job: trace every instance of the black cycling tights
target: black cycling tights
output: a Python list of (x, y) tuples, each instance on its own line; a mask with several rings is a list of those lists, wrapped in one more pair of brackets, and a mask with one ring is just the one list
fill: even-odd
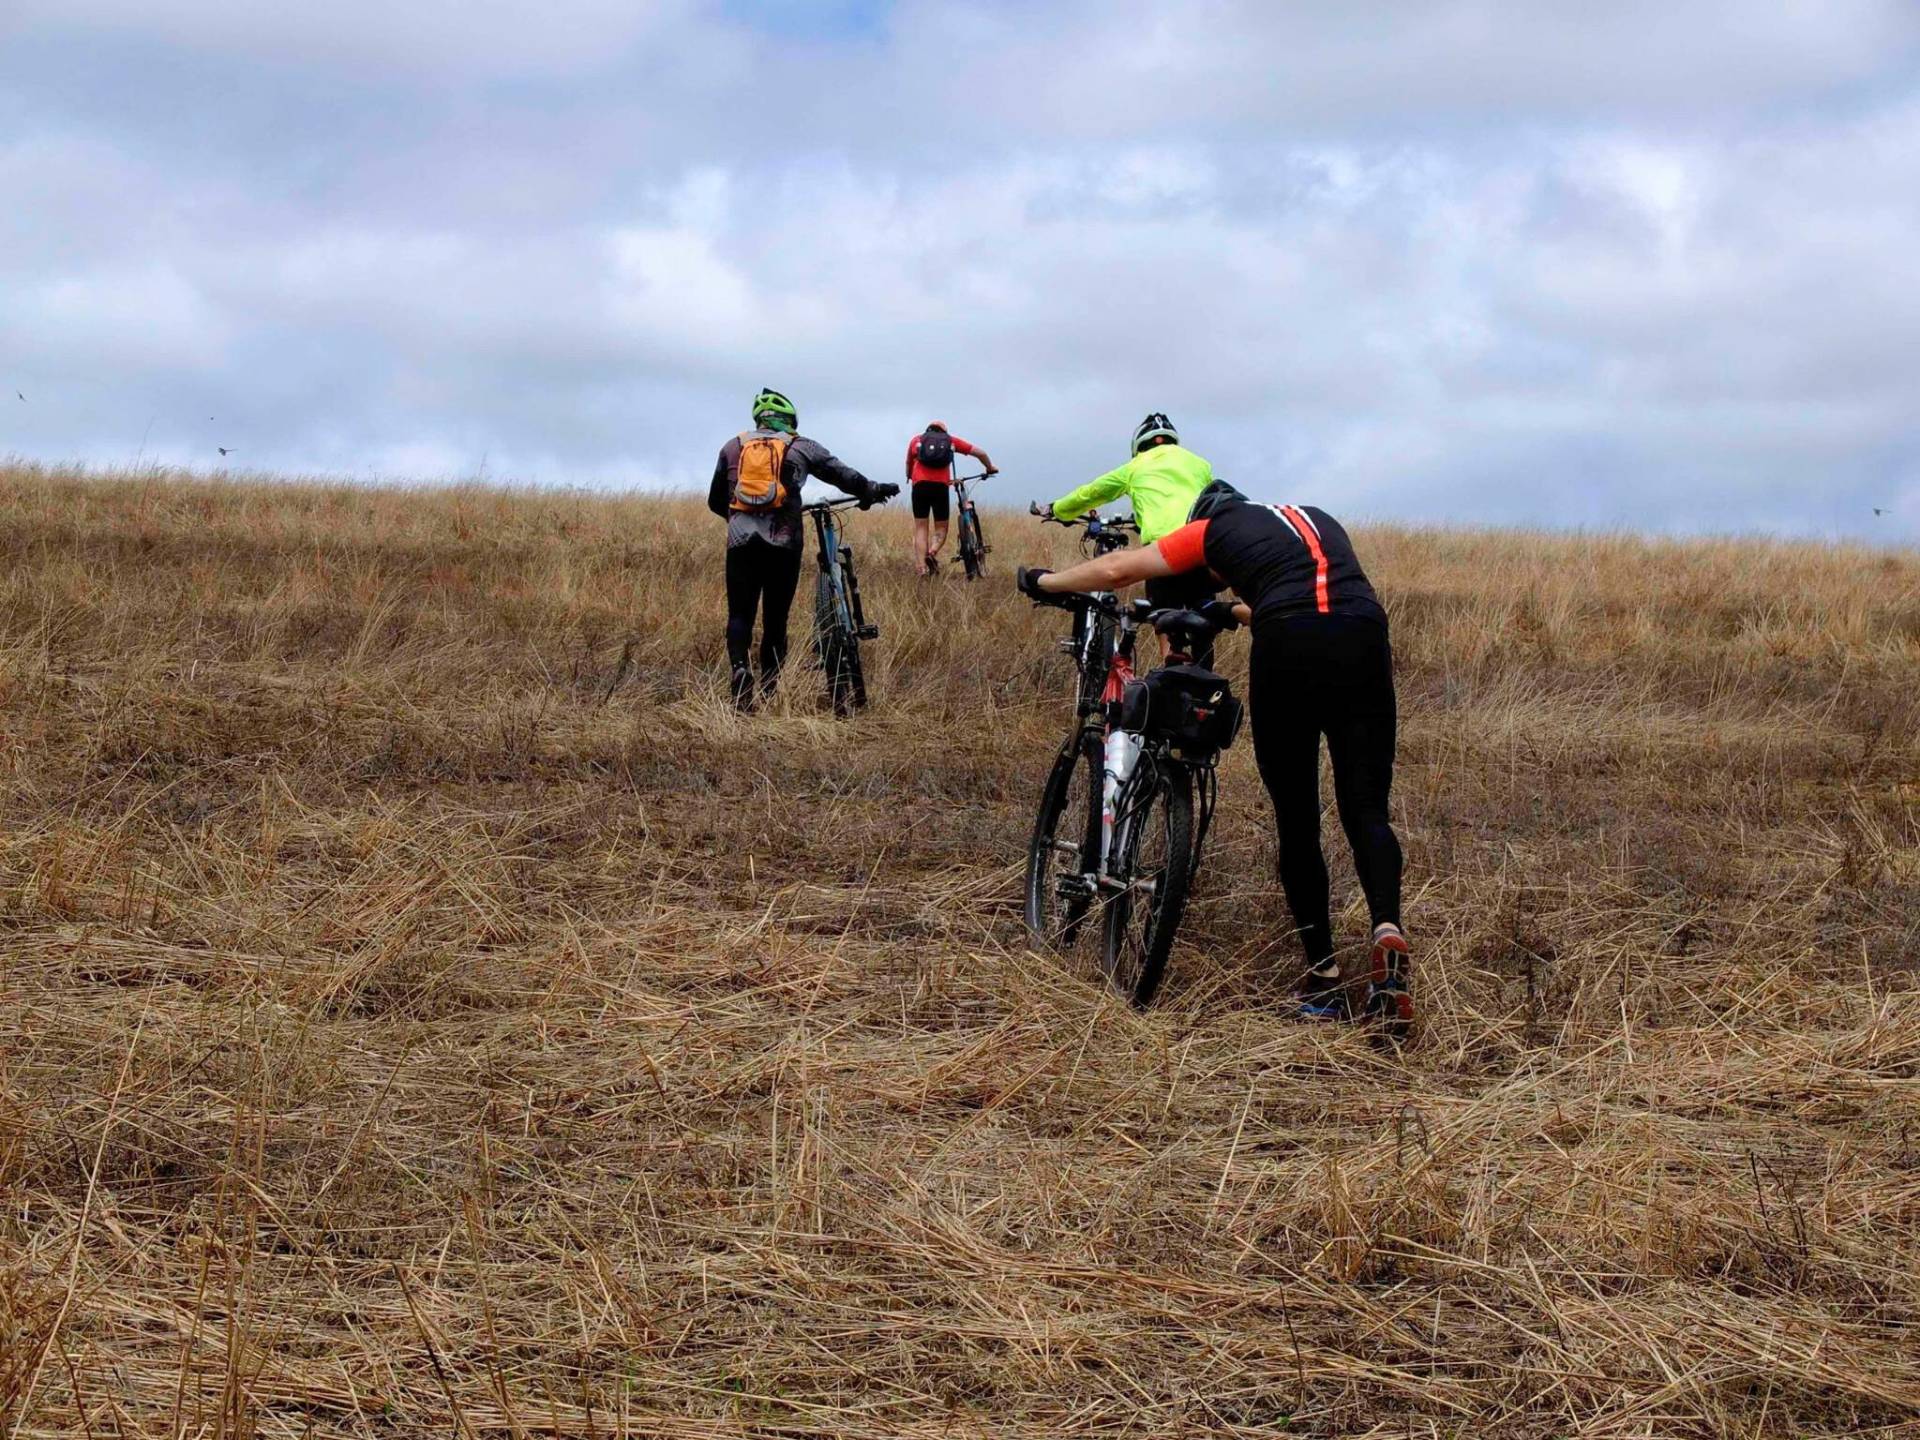
[(756, 612), (765, 601), (760, 651), (761, 687), (772, 690), (788, 649), (788, 617), (798, 581), (804, 548), (776, 546), (756, 537), (727, 549), (725, 569), (728, 606), (727, 645), (730, 663), (735, 667), (747, 666)]
[(1337, 808), (1371, 912), (1372, 924), (1400, 922), (1402, 852), (1387, 815), (1395, 753), (1396, 711), (1388, 631), (1377, 621), (1351, 616), (1308, 614), (1258, 622), (1255, 627), (1250, 667), (1251, 719), (1258, 765), (1273, 802), (1278, 832), (1280, 877), (1310, 968), (1334, 956), (1328, 874), (1320, 846), (1319, 741), (1325, 734), (1332, 762)]

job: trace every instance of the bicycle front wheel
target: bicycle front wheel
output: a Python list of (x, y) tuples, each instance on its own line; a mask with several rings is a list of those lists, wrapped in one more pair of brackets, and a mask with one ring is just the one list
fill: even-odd
[(959, 520), (959, 549), (966, 577), (970, 581), (980, 578), (984, 573), (984, 557), (986, 552), (979, 517), (970, 503), (962, 508)]
[(1085, 631), (1081, 635), (1082, 652), (1078, 691), (1078, 713), (1085, 715), (1090, 713), (1103, 696), (1116, 646), (1116, 626), (1112, 618), (1103, 612), (1096, 612), (1087, 615)]
[(1098, 745), (1083, 731), (1059, 753), (1046, 782), (1030, 843), (1026, 879), (1026, 923), (1036, 945), (1068, 949), (1075, 943), (1091, 905), (1100, 855), (1102, 762)]
[(1110, 876), (1116, 889), (1106, 908), (1103, 942), (1105, 964), (1112, 982), (1140, 1008), (1151, 1003), (1161, 984), (1173, 940), (1183, 914), (1192, 876), (1191, 847), (1193, 824), (1191, 780), (1184, 767), (1161, 760), (1152, 773), (1138, 776), (1134, 805), (1118, 820)]
[(818, 574), (816, 586), (815, 627), (816, 648), (824, 675), (829, 704), (836, 715), (845, 717), (866, 703), (864, 678), (859, 651), (859, 639), (850, 621), (837, 578), (831, 570), (823, 568)]

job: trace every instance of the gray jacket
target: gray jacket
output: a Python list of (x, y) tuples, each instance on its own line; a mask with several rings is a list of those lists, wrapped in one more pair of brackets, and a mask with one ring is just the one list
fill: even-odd
[[(783, 547), (798, 547), (802, 542), (802, 488), (808, 477), (819, 478), (850, 495), (863, 499), (872, 498), (873, 482), (837, 458), (818, 442), (797, 434), (783, 436), (788, 442), (781, 474), (786, 499), (774, 510), (750, 513), (732, 511), (730, 504), (742, 447), (742, 437), (733, 437), (721, 448), (711, 480), (708, 502), (711, 512), (729, 520), (728, 547), (758, 538)], [(780, 432), (762, 428), (748, 432), (750, 436), (780, 437)]]

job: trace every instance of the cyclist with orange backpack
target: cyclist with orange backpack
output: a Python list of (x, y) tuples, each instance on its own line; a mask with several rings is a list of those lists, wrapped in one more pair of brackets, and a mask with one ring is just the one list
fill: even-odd
[(916, 568), (931, 576), (938, 573), (938, 553), (949, 535), (954, 460), (957, 454), (975, 458), (988, 476), (998, 472), (986, 451), (949, 432), (943, 421), (930, 421), (923, 433), (910, 440), (906, 455), (906, 468), (914, 527)]
[(758, 696), (763, 701), (774, 692), (788, 647), (788, 616), (799, 578), (803, 547), (801, 489), (808, 478), (818, 478), (859, 499), (863, 509), (899, 494), (899, 485), (873, 482), (832, 455), (824, 446), (797, 433), (797, 410), (781, 393), (763, 388), (750, 408), (754, 427), (728, 441), (720, 450), (710, 484), (708, 509), (728, 522), (725, 574), (728, 604), (727, 641), (735, 708), (748, 711), (755, 705), (755, 684), (749, 661), (756, 611), (763, 617)]

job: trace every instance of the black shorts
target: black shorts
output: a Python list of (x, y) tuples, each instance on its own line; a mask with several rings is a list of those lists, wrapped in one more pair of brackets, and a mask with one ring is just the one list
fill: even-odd
[(916, 519), (932, 518), (936, 523), (947, 524), (950, 518), (950, 485), (946, 482), (921, 482), (912, 483), (910, 499), (912, 515)]

